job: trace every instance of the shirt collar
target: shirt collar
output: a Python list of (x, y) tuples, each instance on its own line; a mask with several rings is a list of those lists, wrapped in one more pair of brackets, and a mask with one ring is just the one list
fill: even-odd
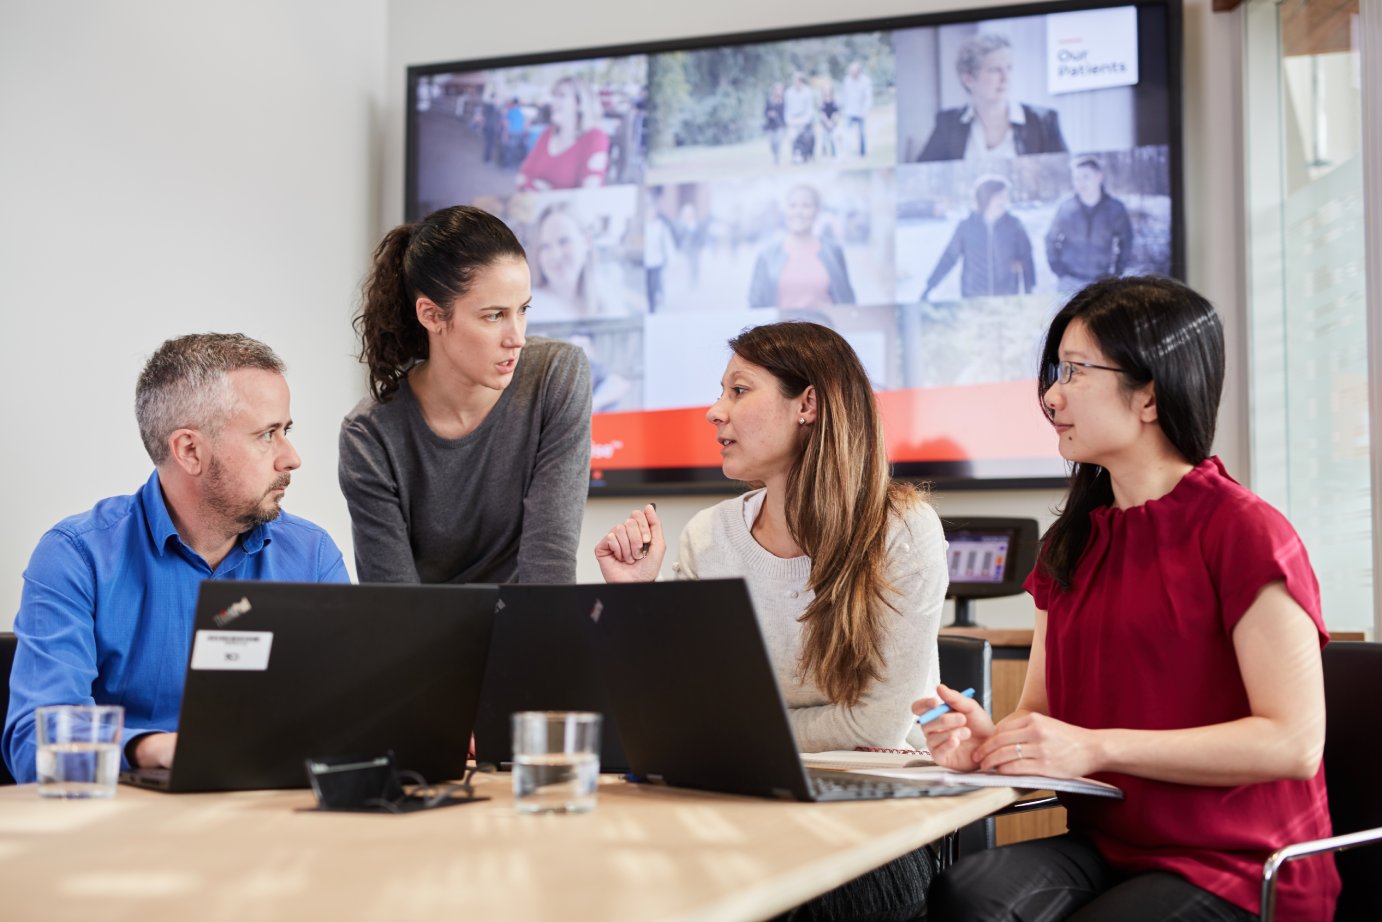
[[(144, 511), (147, 527), (157, 553), (160, 557), (164, 555), (172, 538), (181, 543), (181, 539), (168, 511), (157, 469), (155, 469), (139, 492), (140, 500)], [(239, 537), (239, 545), (246, 555), (258, 553), (272, 541), (271, 529), (280, 519), (259, 525)]]
[[(1021, 104), (1014, 100), (1010, 100), (1008, 104), (1010, 125), (1025, 125), (1025, 110)], [(975, 111), (972, 105), (966, 104), (961, 113), (960, 118), (962, 123), (967, 124), (971, 123), (976, 116)]]
[(178, 537), (175, 525), (172, 521), (165, 502), (157, 469), (155, 469), (141, 489), (140, 498), (150, 536), (158, 556), (163, 556), (170, 540)]
[(248, 532), (240, 535), (240, 545), (247, 555), (255, 554), (271, 543), (272, 537), (270, 530), (281, 518), (284, 513), (280, 512), (279, 517), (268, 523), (258, 525)]

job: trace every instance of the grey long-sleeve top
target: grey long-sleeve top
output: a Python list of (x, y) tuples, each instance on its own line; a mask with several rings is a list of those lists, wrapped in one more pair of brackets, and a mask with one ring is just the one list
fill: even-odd
[(472, 432), (459, 439), (444, 439), (430, 429), (406, 380), (387, 403), (366, 398), (347, 415), (340, 430), (339, 481), (351, 514), (357, 574), (361, 582), (552, 583), (575, 582), (577, 546), (589, 483), (591, 380), (588, 362), (577, 346), (531, 336), (520, 356), (513, 379), (485, 420)]

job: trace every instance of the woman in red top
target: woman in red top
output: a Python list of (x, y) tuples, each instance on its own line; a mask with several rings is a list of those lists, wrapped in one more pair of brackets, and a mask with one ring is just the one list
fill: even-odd
[[(1179, 283), (1157, 277), (1099, 281), (1080, 292), (1054, 319), (1046, 339), (1038, 391), (1072, 472), (1063, 512), (1046, 534), (1038, 565), (1026, 584), (1037, 606), (1029, 671), (1017, 710), (995, 725), (975, 702), (942, 685), (937, 693), (954, 711), (926, 725), (928, 745), (937, 761), (954, 768), (1064, 777), (1091, 775), (1122, 787), (1124, 801), (1068, 797), (1069, 834), (979, 853), (948, 868), (930, 892), (930, 919), (1256, 919), (1262, 861), (1287, 842), (1330, 835), (1322, 756), (1325, 721), (1320, 649), (1327, 640), (1315, 577), (1298, 536), (1280, 514), (1231, 478), (1210, 451), (1224, 372), (1222, 327), (1210, 303)], [(1278, 894), (1282, 919), (1331, 920), (1340, 884), (1331, 857), (1321, 856), (1287, 865)], [(917, 713), (937, 703), (927, 698), (913, 705)]]
[(517, 191), (536, 191), (602, 186), (609, 168), (609, 137), (599, 126), (601, 108), (597, 96), (583, 81), (573, 77), (563, 77), (554, 84), (550, 104), (550, 123), (542, 132), (518, 170), (516, 182)]

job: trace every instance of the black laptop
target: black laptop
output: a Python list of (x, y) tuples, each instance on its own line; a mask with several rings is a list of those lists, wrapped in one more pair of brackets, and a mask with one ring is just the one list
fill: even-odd
[(735, 578), (599, 586), (589, 614), (604, 679), (632, 770), (638, 776), (670, 785), (755, 796), (806, 801), (877, 799), (959, 793), (973, 789), (962, 785), (921, 785), (841, 772), (809, 770), (802, 764), (783, 701), (745, 582)]
[(594, 711), (602, 714), (600, 763), (601, 772), (625, 772), (629, 767), (601, 674), (600, 666), (590, 642), (593, 625), (588, 616), (602, 585), (506, 585), (500, 587), (494, 627), (475, 727), (477, 761), (508, 769), (512, 761), (511, 716), (515, 711), (538, 710)]
[(121, 773), (122, 782), (174, 792), (307, 787), (304, 762), (308, 757), (381, 756), (392, 749), (399, 768), (419, 772), (429, 783), (463, 777), (498, 592), (494, 586), (350, 585), (208, 580), (201, 585), (172, 770), (142, 769)]

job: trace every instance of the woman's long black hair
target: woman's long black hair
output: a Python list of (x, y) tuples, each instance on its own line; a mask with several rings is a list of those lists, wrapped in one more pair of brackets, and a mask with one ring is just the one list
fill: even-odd
[[(1211, 303), (1188, 286), (1168, 278), (1149, 276), (1100, 280), (1083, 289), (1054, 317), (1044, 342), (1037, 394), (1045, 413), (1044, 395), (1056, 381), (1060, 342), (1071, 321), (1080, 320), (1110, 365), (1120, 368), (1121, 387), (1127, 395), (1151, 382), (1154, 386), (1158, 423), (1172, 446), (1193, 466), (1210, 456), (1224, 376), (1224, 350), (1222, 324)], [(1044, 536), (1039, 565), (1063, 588), (1069, 588), (1072, 576), (1089, 538), (1091, 512), (1114, 502), (1109, 479), (1097, 465), (1073, 463), (1068, 492), (1057, 519)]]

